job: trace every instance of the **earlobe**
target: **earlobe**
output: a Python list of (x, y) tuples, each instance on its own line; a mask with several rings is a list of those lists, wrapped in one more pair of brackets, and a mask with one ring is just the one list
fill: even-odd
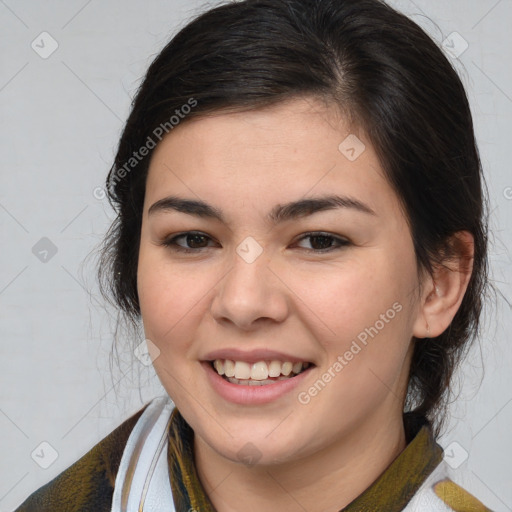
[(420, 309), (413, 330), (413, 335), (417, 338), (427, 338), (436, 337), (443, 333), (449, 326), (458, 310), (465, 294), (472, 273), (474, 249), (474, 239), (472, 234), (467, 231), (461, 231), (454, 234), (449, 241), (451, 251), (443, 262), (434, 267), (433, 275), (426, 279), (424, 285), (424, 294), (421, 300)]

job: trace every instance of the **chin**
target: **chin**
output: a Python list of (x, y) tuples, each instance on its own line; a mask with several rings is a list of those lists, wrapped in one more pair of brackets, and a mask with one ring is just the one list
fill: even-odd
[[(290, 462), (305, 456), (310, 452), (314, 452), (314, 434), (308, 440), (304, 428), (300, 429), (294, 425), (286, 425), (282, 431), (283, 424), (279, 425), (281, 418), (270, 422), (260, 422), (256, 427), (250, 420), (238, 422), (237, 432), (230, 432), (232, 436), (226, 433), (220, 437), (207, 436), (202, 438), (213, 450), (226, 459), (247, 466), (268, 466)], [(213, 432), (208, 429), (208, 433)]]

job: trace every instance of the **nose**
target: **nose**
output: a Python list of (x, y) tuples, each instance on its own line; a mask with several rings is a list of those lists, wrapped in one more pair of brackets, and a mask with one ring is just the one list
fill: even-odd
[(216, 321), (226, 325), (231, 324), (245, 331), (251, 331), (267, 323), (279, 323), (284, 321), (288, 314), (289, 306), (285, 285), (269, 267), (269, 260), (262, 255), (254, 262), (248, 263), (242, 258), (236, 255), (232, 266), (218, 285), (211, 306), (211, 314)]

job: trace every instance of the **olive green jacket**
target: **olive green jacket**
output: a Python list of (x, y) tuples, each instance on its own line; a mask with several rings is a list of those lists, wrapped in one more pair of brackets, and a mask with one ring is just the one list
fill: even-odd
[[(427, 422), (413, 426), (404, 421), (408, 438), (408, 446), (369, 488), (339, 512), (398, 512), (402, 511), (463, 512), (491, 512), (482, 503), (446, 477), (442, 448), (435, 442)], [(142, 423), (149, 410), (148, 405), (128, 419), (75, 463), (51, 481), (33, 493), (15, 512), (111, 512), (116, 478), (127, 442), (137, 422)], [(195, 469), (193, 451), (193, 432), (175, 407), (167, 423), (167, 457), (172, 499), (176, 512), (216, 512), (200, 482)]]

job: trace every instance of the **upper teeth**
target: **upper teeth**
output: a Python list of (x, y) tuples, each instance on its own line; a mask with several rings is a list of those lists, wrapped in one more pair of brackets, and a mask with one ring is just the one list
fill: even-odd
[(309, 366), (309, 363), (298, 362), (294, 363), (290, 362), (282, 362), (277, 360), (267, 361), (259, 361), (253, 364), (242, 361), (235, 361), (227, 359), (225, 360), (217, 359), (212, 363), (219, 375), (224, 375), (228, 377), (245, 380), (249, 379), (261, 381), (271, 377), (278, 377), (281, 375), (287, 376), (291, 373), (297, 374)]

